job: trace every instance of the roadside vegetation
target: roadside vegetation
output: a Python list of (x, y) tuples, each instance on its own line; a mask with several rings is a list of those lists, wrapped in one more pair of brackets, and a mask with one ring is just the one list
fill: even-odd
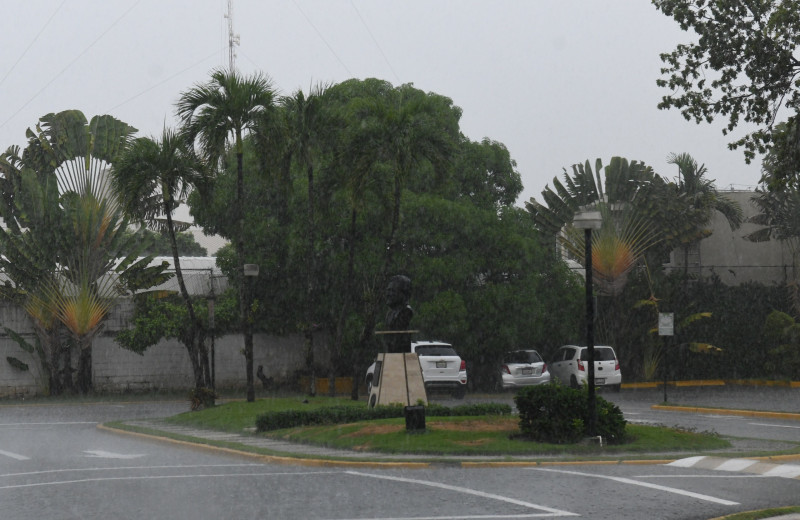
[[(311, 426), (295, 426), (259, 433), (267, 437), (344, 449), (371, 451), (379, 453), (405, 453), (431, 455), (503, 455), (554, 456), (567, 457), (573, 455), (596, 457), (620, 453), (645, 454), (675, 452), (696, 452), (725, 449), (731, 446), (728, 441), (712, 433), (700, 433), (670, 428), (627, 424), (625, 428), (625, 441), (616, 444), (600, 446), (579, 441), (568, 443), (535, 442), (520, 429), (520, 417), (509, 413), (501, 414), (494, 412), (499, 405), (486, 405), (492, 414), (465, 416), (434, 416), (426, 414), (426, 428), (424, 432), (407, 432), (400, 407), (400, 417)], [(278, 414), (299, 409), (324, 413), (325, 409), (347, 407), (368, 412), (365, 401), (355, 402), (347, 399), (323, 397), (309, 398), (299, 396), (282, 398), (260, 399), (251, 403), (236, 401), (195, 412), (188, 412), (166, 419), (171, 424), (230, 432), (248, 432), (255, 434), (257, 419), (266, 414)]]

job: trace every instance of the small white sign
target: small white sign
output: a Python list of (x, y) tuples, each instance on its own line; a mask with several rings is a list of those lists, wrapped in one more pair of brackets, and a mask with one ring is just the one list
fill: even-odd
[(658, 331), (660, 336), (673, 336), (674, 326), (674, 313), (659, 313), (658, 324)]

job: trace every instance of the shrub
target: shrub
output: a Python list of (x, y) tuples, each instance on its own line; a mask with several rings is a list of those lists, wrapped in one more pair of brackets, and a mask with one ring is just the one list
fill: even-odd
[[(358, 405), (346, 406), (333, 406), (307, 410), (290, 410), (261, 414), (256, 419), (256, 430), (260, 432), (302, 426), (340, 424), (368, 420), (404, 417), (404, 409), (403, 405), (379, 406), (368, 408)], [(438, 416), (468, 416), (491, 415), (505, 415), (511, 413), (511, 407), (505, 404), (491, 403), (464, 405), (451, 408), (436, 404), (429, 404), (426, 408), (426, 415), (431, 417)]]
[[(536, 441), (560, 444), (573, 443), (588, 435), (588, 398), (586, 390), (575, 389), (554, 384), (527, 387), (519, 391), (514, 398), (519, 414), (520, 432)], [(624, 439), (626, 421), (618, 407), (599, 396), (596, 396), (597, 423), (596, 427), (597, 433), (609, 442), (620, 442)]]

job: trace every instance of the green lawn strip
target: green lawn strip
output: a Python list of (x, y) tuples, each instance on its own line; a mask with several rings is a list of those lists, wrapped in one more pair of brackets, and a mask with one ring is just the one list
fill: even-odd
[(762, 510), (753, 511), (738, 513), (722, 517), (720, 517), (720, 520), (756, 520), (774, 517), (796, 513), (800, 513), (800, 506), (791, 506), (789, 507), (773, 508)]
[[(421, 433), (406, 433), (403, 419), (388, 419), (343, 425), (333, 425), (287, 429), (266, 433), (270, 437), (337, 448), (378, 452), (441, 455), (478, 455), (499, 456), (503, 455), (552, 456), (596, 456), (621, 453), (696, 452), (723, 449), (731, 446), (729, 442), (715, 435), (689, 432), (642, 425), (627, 425), (630, 442), (617, 445), (550, 444), (533, 442), (521, 438), (515, 420), (504, 417), (485, 416), (481, 417), (446, 417), (428, 418), (426, 431)], [(450, 428), (446, 426), (478, 421), (501, 428), (493, 431), (485, 428), (477, 430)]]
[(272, 412), (297, 409), (313, 409), (331, 406), (345, 406), (366, 407), (366, 403), (344, 398), (316, 397), (300, 397), (269, 398), (259, 399), (252, 402), (242, 401), (234, 401), (199, 411), (180, 414), (166, 419), (168, 423), (184, 426), (208, 429), (227, 432), (241, 432), (249, 428), (254, 428), (256, 417), (261, 414)]

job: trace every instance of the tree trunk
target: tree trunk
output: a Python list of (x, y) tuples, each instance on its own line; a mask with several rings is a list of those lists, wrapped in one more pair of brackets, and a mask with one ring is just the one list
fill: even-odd
[(91, 340), (80, 340), (79, 345), (80, 351), (77, 384), (78, 388), (82, 395), (88, 394), (92, 389), (93, 384), (92, 379), (92, 344)]

